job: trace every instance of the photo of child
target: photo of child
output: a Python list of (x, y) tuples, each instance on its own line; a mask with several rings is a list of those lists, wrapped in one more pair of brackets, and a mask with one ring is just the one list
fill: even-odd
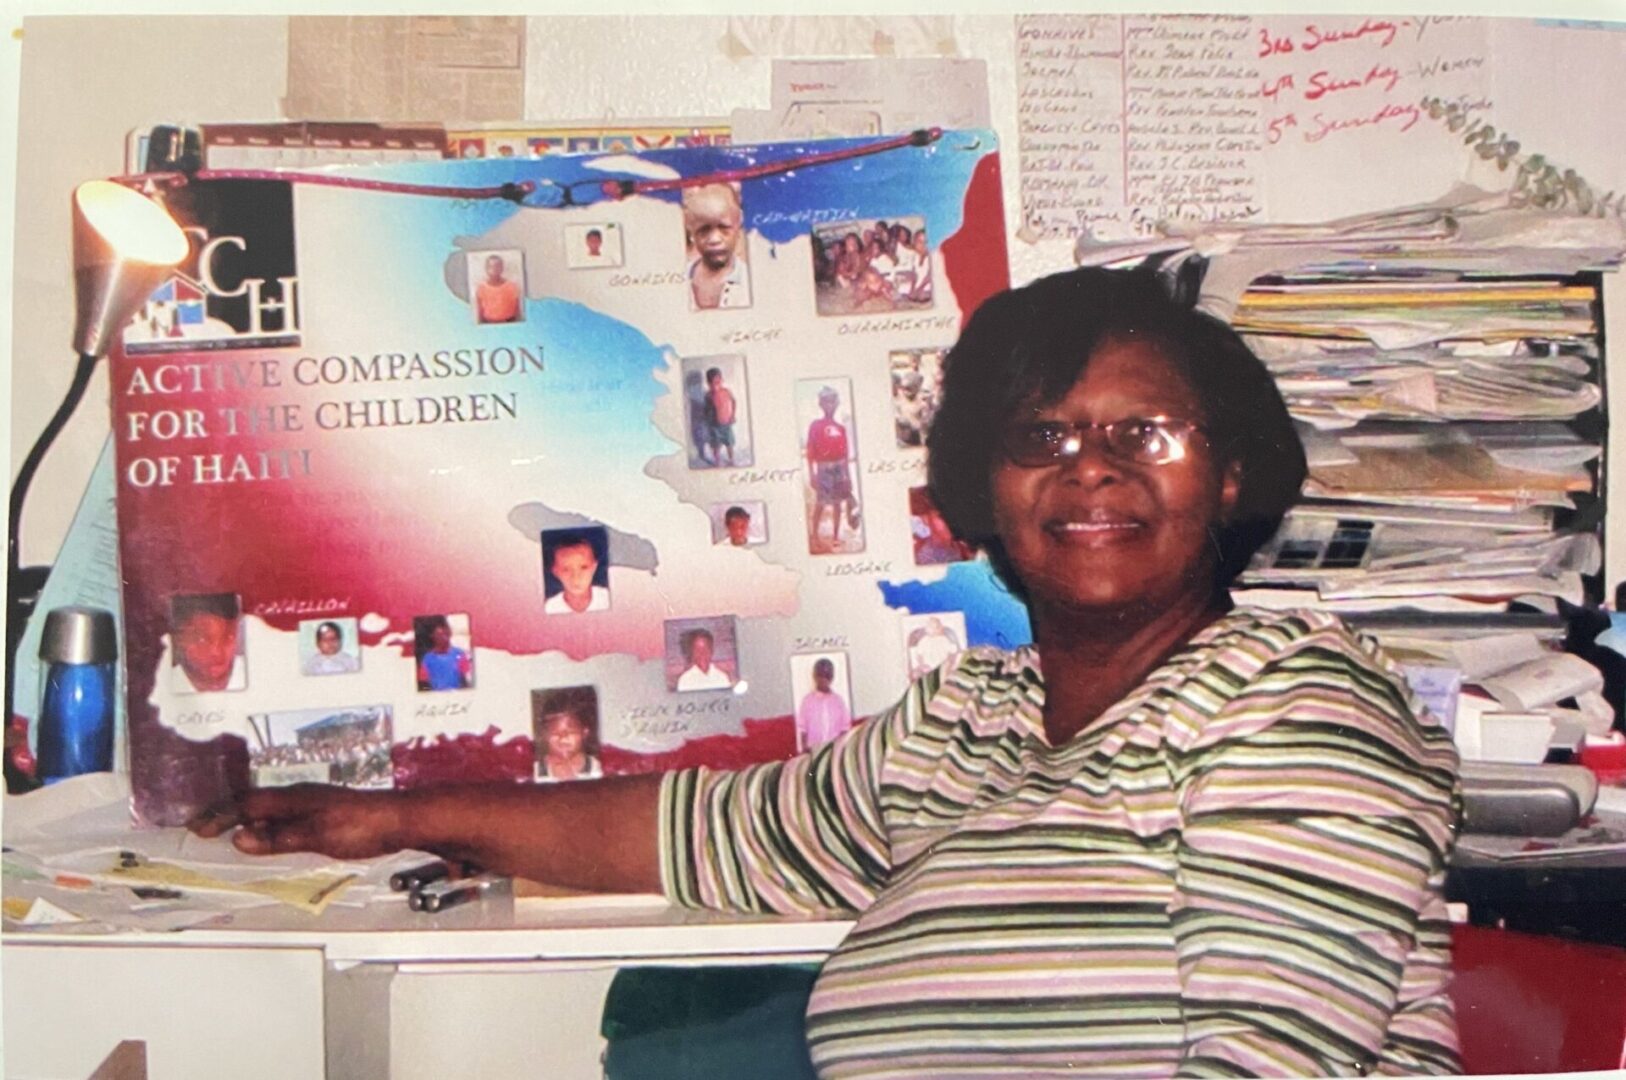
[(171, 598), (170, 635), (174, 675), (172, 685), (174, 692), (184, 694), (242, 691), (247, 687), (247, 662), (241, 630), (241, 603), (234, 592), (175, 596)]
[(466, 613), (425, 615), (414, 617), (414, 651), (417, 669), (417, 683), (419, 691), (449, 691), (471, 688), (473, 680), (469, 618)]
[(599, 727), (597, 690), (591, 686), (572, 686), (563, 688), (533, 690), (531, 694), (533, 735), (537, 758), (536, 779), (544, 783), (599, 778), (604, 774), (599, 759), (598, 731)]
[(851, 696), (847, 654), (832, 653), (791, 656), (791, 683), (798, 753), (813, 749), (837, 737), (852, 726)]
[(749, 308), (752, 300), (740, 190), (738, 184), (718, 182), (683, 188), (681, 193), (687, 262), (685, 276), (689, 286), (691, 309), (698, 310)]
[(517, 323), (524, 320), (525, 286), (523, 252), (515, 250), (469, 252), (467, 259), (470, 302), (477, 324)]
[(801, 450), (806, 467), (804, 492), (807, 508), (809, 554), (853, 554), (865, 551), (865, 538), (855, 476), (857, 471), (850, 383), (848, 378), (798, 380), (794, 391), (796, 413), (802, 431)]
[(964, 648), (967, 640), (964, 613), (956, 611), (905, 616), (902, 620), (908, 677), (915, 679), (933, 670)]
[(362, 668), (357, 633), (357, 620), (353, 618), (334, 618), (336, 619), (302, 621), (299, 627), (300, 669), (302, 674), (312, 676), (356, 673)]
[(607, 611), (611, 606), (608, 571), (608, 531), (600, 525), (578, 528), (547, 530), (541, 535), (544, 572), (544, 615), (563, 615)]
[(932, 301), (932, 264), (923, 216), (911, 215), (894, 220), (862, 219), (813, 225), (811, 235), (817, 312), (821, 315), (868, 314), (929, 307)]
[(665, 665), (668, 689), (675, 692), (690, 692), (731, 689), (739, 679), (737, 649), (736, 620), (731, 615), (668, 620), (664, 624), (665, 646)]
[(932, 502), (927, 487), (922, 486), (909, 489), (908, 495), (914, 563), (921, 566), (940, 565), (969, 560), (976, 556), (973, 548), (953, 535), (942, 515)]
[(689, 437), (689, 465), (691, 469), (746, 467), (754, 463), (748, 412), (745, 361), (743, 356), (730, 354), (684, 358), (681, 364)]
[(615, 222), (566, 225), (563, 231), (565, 262), (568, 269), (620, 268), (624, 262), (622, 231)]
[(756, 499), (736, 502), (713, 503), (709, 509), (713, 546), (741, 548), (766, 543), (768, 536), (765, 503)]

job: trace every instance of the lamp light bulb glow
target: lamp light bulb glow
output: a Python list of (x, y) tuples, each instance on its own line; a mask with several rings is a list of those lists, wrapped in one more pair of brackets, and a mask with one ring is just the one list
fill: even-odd
[(189, 247), (186, 235), (162, 207), (147, 197), (122, 185), (107, 180), (93, 180), (80, 185), (75, 193), (75, 201), (84, 220), (121, 258), (159, 266), (176, 265), (185, 258)]

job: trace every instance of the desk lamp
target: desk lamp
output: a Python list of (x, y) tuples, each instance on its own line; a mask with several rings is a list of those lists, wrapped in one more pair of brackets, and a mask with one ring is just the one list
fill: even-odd
[[(20, 567), (18, 530), (28, 488), (44, 456), (82, 399), (98, 359), (106, 353), (114, 338), (173, 267), (181, 263), (188, 251), (188, 238), (162, 207), (135, 190), (104, 179), (83, 183), (73, 195), (73, 239), (76, 315), (72, 342), (79, 359), (68, 392), (24, 460), (10, 491), (8, 530), (5, 722), (14, 715), (15, 654), (28, 616), (49, 574), (49, 567)], [(9, 757), (6, 763), (8, 781), (12, 780)]]

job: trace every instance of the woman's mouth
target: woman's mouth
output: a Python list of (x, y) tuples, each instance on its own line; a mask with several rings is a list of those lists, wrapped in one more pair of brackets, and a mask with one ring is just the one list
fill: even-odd
[(1091, 510), (1052, 518), (1044, 524), (1045, 531), (1055, 540), (1061, 543), (1090, 545), (1122, 541), (1134, 538), (1147, 527), (1141, 519), (1120, 512), (1107, 510)]

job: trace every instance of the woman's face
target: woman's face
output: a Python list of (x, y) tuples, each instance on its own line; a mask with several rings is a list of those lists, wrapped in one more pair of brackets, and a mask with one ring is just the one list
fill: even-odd
[[(998, 458), (992, 476), (996, 531), (1031, 599), (1043, 609), (1101, 612), (1131, 608), (1176, 609), (1183, 599), (1206, 603), (1211, 596), (1217, 555), (1207, 528), (1223, 519), (1235, 502), (1239, 485), (1237, 469), (1216, 461), (1205, 438), (1193, 433), (1187, 456), (1159, 465), (1141, 464), (1106, 454), (1098, 432), (1087, 432), (1078, 457), (1039, 467), (1023, 467)], [(1164, 417), (1202, 424), (1207, 414), (1193, 389), (1157, 343), (1122, 337), (1105, 341), (1095, 352), (1082, 377), (1058, 403), (1037, 408), (1023, 419), (1105, 423), (1138, 417)]]
[(336, 655), (340, 650), (342, 642), (340, 634), (334, 628), (325, 626), (319, 628), (316, 634), (316, 643), (318, 650), (322, 655), (329, 656)]

